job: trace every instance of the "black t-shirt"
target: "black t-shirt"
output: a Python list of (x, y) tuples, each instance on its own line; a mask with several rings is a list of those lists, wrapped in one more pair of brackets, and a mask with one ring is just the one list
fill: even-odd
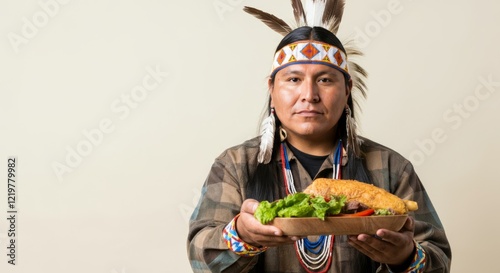
[(321, 156), (316, 156), (308, 154), (302, 152), (296, 148), (289, 144), (288, 145), (293, 153), (302, 165), (306, 170), (312, 179), (313, 179), (318, 172), (323, 163), (329, 155)]

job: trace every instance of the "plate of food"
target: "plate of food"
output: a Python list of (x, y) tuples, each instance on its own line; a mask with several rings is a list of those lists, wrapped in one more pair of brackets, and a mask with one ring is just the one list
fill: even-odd
[(379, 229), (385, 229), (397, 231), (402, 228), (408, 216), (408, 212), (418, 210), (418, 205), (415, 201), (404, 200), (376, 186), (354, 180), (341, 180), (321, 178), (313, 181), (313, 183), (302, 192), (291, 194), (282, 199), (273, 202), (261, 201), (254, 215), (261, 223), (275, 226), (281, 229), (285, 235), (295, 236), (324, 235), (330, 234), (339, 235), (374, 234)]
[(346, 235), (369, 234), (375, 234), (377, 230), (382, 228), (395, 231), (401, 230), (407, 218), (407, 215), (389, 215), (387, 216), (362, 216), (358, 217), (350, 216), (337, 216), (327, 217), (323, 220), (315, 217), (290, 217), (292, 218), (278, 217), (268, 224), (270, 224), (279, 228), (282, 230), (284, 235), (293, 236), (324, 235)]

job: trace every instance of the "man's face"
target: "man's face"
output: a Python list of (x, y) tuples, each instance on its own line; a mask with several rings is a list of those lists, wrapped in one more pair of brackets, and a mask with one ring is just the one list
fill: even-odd
[(325, 65), (319, 64), (293, 64), (279, 71), (275, 76), (274, 84), (270, 82), (271, 106), (275, 108), (275, 112), (282, 124), (282, 127), (287, 131), (289, 139), (297, 138), (313, 140), (328, 139), (332, 140), (336, 131), (336, 125), (344, 110), (347, 104), (350, 91), (346, 84), (343, 73), (335, 69)]

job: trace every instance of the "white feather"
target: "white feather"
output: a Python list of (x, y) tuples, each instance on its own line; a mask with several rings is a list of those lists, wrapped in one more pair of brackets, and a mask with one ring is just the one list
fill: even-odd
[(322, 18), (325, 10), (326, 4), (326, 0), (306, 0), (305, 7), (304, 7), (306, 15), (307, 22), (310, 27), (319, 26), (323, 26)]
[(275, 129), (275, 120), (274, 113), (272, 113), (261, 123), (261, 140), (258, 157), (258, 162), (261, 163), (268, 164), (271, 159), (274, 141)]

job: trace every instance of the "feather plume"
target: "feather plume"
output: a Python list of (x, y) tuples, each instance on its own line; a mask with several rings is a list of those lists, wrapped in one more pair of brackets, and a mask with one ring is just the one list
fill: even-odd
[(306, 0), (305, 5), (306, 17), (306, 21), (307, 21), (309, 26), (313, 27), (314, 26), (322, 26), (323, 15), (325, 10), (326, 4), (326, 0)]
[(346, 109), (346, 122), (348, 134), (348, 146), (353, 152), (358, 157), (362, 155), (360, 148), (362, 141), (363, 140), (357, 136), (357, 125), (355, 117), (356, 117), (355, 112), (361, 109), (361, 107), (357, 97), (366, 98), (367, 94), (366, 89), (367, 89), (366, 80), (368, 76), (367, 71), (356, 62), (353, 60), (364, 54), (354, 45), (354, 40), (350, 40), (343, 43), (346, 53), (349, 57), (348, 62), (348, 67), (353, 86), (351, 93), (353, 103), (356, 109)]
[[(346, 51), (347, 56), (349, 56), (348, 62), (349, 75), (350, 73), (353, 84), (353, 93), (357, 93), (359, 92), (362, 97), (366, 98), (367, 94), (366, 89), (367, 91), (366, 79), (368, 78), (368, 74), (366, 70), (360, 65), (355, 61), (356, 57), (364, 56), (363, 54), (354, 44), (354, 40), (350, 40), (343, 43)], [(356, 105), (358, 109), (360, 109), (358, 101), (353, 98), (353, 100)]]
[(351, 109), (347, 106), (346, 111), (346, 126), (348, 139), (347, 148), (348, 150), (351, 149), (355, 156), (360, 157), (362, 154), (360, 148), (362, 141), (358, 136), (357, 133), (357, 125), (355, 120), (353, 116), (352, 115)]
[(248, 13), (254, 16), (260, 20), (273, 30), (283, 35), (284, 36), (291, 32), (292, 30), (291, 28), (286, 22), (279, 18), (273, 15), (258, 9), (251, 7), (245, 6), (243, 10)]
[(261, 163), (268, 164), (271, 160), (274, 141), (275, 130), (276, 130), (275, 126), (275, 122), (274, 111), (272, 111), (270, 115), (265, 119), (263, 121), (261, 125), (261, 139), (258, 156), (258, 162)]
[(345, 0), (327, 0), (326, 3), (325, 9), (323, 14), (322, 21), (323, 27), (331, 31), (332, 33), (337, 34), (342, 18), (344, 11), (345, 4)]
[(302, 0), (291, 0), (296, 24), (298, 27), (307, 25), (306, 13), (302, 4)]

